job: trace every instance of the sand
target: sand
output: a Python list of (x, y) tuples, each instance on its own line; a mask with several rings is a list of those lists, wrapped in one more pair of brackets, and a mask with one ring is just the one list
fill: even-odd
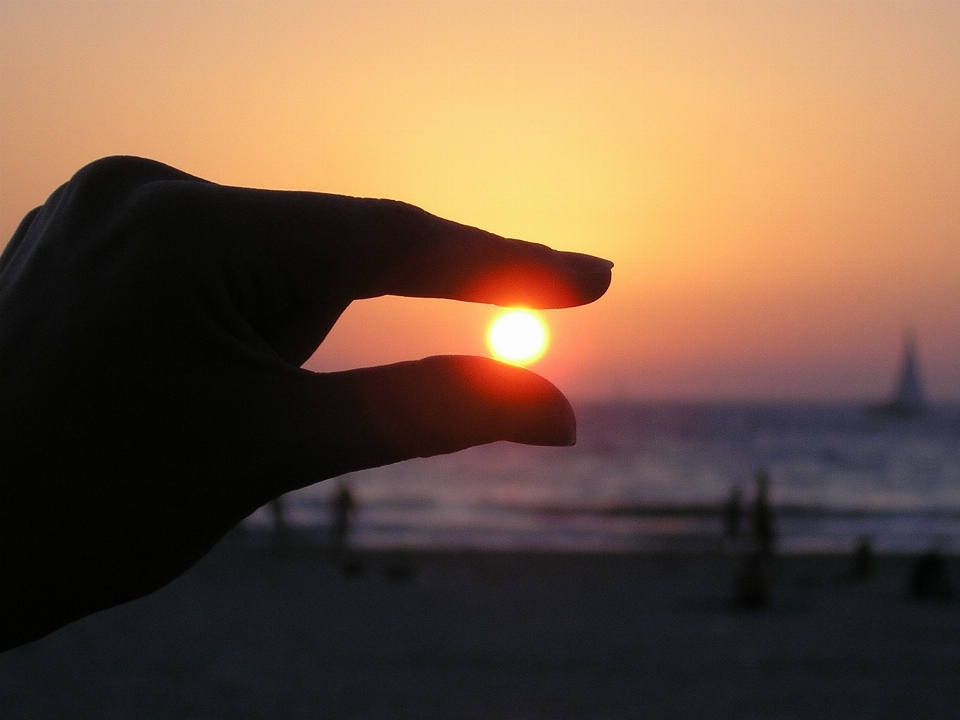
[(848, 558), (801, 556), (778, 558), (770, 607), (756, 612), (736, 611), (728, 601), (738, 558), (722, 554), (595, 555), (543, 553), (367, 552), (358, 557), (363, 573), (345, 578), (331, 556), (313, 547), (291, 547), (282, 551), (236, 543), (222, 545), (188, 574), (152, 596), (80, 621), (38, 642), (0, 655), (0, 718), (24, 718), (409, 718), (506, 719), (618, 718), (955, 718), (960, 708), (960, 602), (917, 603), (904, 599), (907, 558), (880, 557), (874, 578), (862, 583), (847, 581)]

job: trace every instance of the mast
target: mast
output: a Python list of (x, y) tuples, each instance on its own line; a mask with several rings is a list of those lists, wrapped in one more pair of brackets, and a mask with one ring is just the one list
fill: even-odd
[(912, 329), (908, 329), (904, 336), (904, 353), (899, 380), (891, 405), (899, 410), (912, 413), (918, 413), (922, 411), (925, 405), (917, 355), (917, 347), (916, 338)]

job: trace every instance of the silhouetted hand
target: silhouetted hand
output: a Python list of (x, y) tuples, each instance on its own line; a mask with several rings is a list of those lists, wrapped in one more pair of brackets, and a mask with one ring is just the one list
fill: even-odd
[(567, 400), (549, 382), (528, 371), (479, 357), (441, 357), (340, 373), (318, 374), (301, 369), (351, 300), (391, 294), (546, 307), (565, 307), (594, 301), (610, 284), (609, 262), (504, 238), (444, 220), (403, 203), (319, 194), (242, 189), (215, 185), (153, 161), (109, 157), (86, 166), (21, 223), (0, 261), (0, 650), (36, 639), (77, 618), (152, 592), (184, 572), (245, 516), (278, 495), (342, 473), (502, 440), (551, 446), (574, 442), (575, 419)]

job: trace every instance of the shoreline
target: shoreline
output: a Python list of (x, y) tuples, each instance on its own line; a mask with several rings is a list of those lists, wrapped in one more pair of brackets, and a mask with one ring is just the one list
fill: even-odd
[[(750, 552), (751, 542), (748, 536), (733, 543), (724, 539), (718, 530), (667, 534), (651, 533), (632, 537), (629, 542), (621, 539), (604, 542), (538, 543), (522, 536), (509, 539), (499, 544), (470, 542), (441, 544), (356, 542), (353, 547), (357, 552), (528, 553), (647, 555), (654, 554), (693, 554), (742, 555)], [(819, 540), (788, 535), (778, 541), (776, 554), (791, 557), (813, 555), (840, 557), (852, 555), (861, 536), (871, 537), (870, 533), (847, 534), (829, 539)], [(960, 557), (960, 545), (950, 535), (939, 538), (915, 539), (908, 548), (903, 543), (892, 545), (883, 537), (872, 537), (874, 555), (910, 558), (934, 550), (947, 557)], [(233, 547), (264, 548), (277, 546), (277, 536), (270, 526), (249, 525), (232, 530), (221, 542), (222, 546)], [(330, 546), (330, 530), (325, 526), (289, 525), (285, 531), (287, 545), (322, 552)]]

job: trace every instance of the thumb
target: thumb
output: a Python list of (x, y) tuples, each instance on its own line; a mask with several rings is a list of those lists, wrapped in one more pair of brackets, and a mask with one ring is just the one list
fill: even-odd
[(303, 443), (296, 454), (312, 466), (312, 482), (348, 472), (374, 467), (413, 458), (433, 456), (501, 440), (533, 445), (574, 445), (577, 425), (570, 403), (553, 384), (528, 370), (481, 357), (461, 356), (439, 356), (411, 362), (325, 374), (299, 372), (297, 423), (302, 426), (293, 435)]

